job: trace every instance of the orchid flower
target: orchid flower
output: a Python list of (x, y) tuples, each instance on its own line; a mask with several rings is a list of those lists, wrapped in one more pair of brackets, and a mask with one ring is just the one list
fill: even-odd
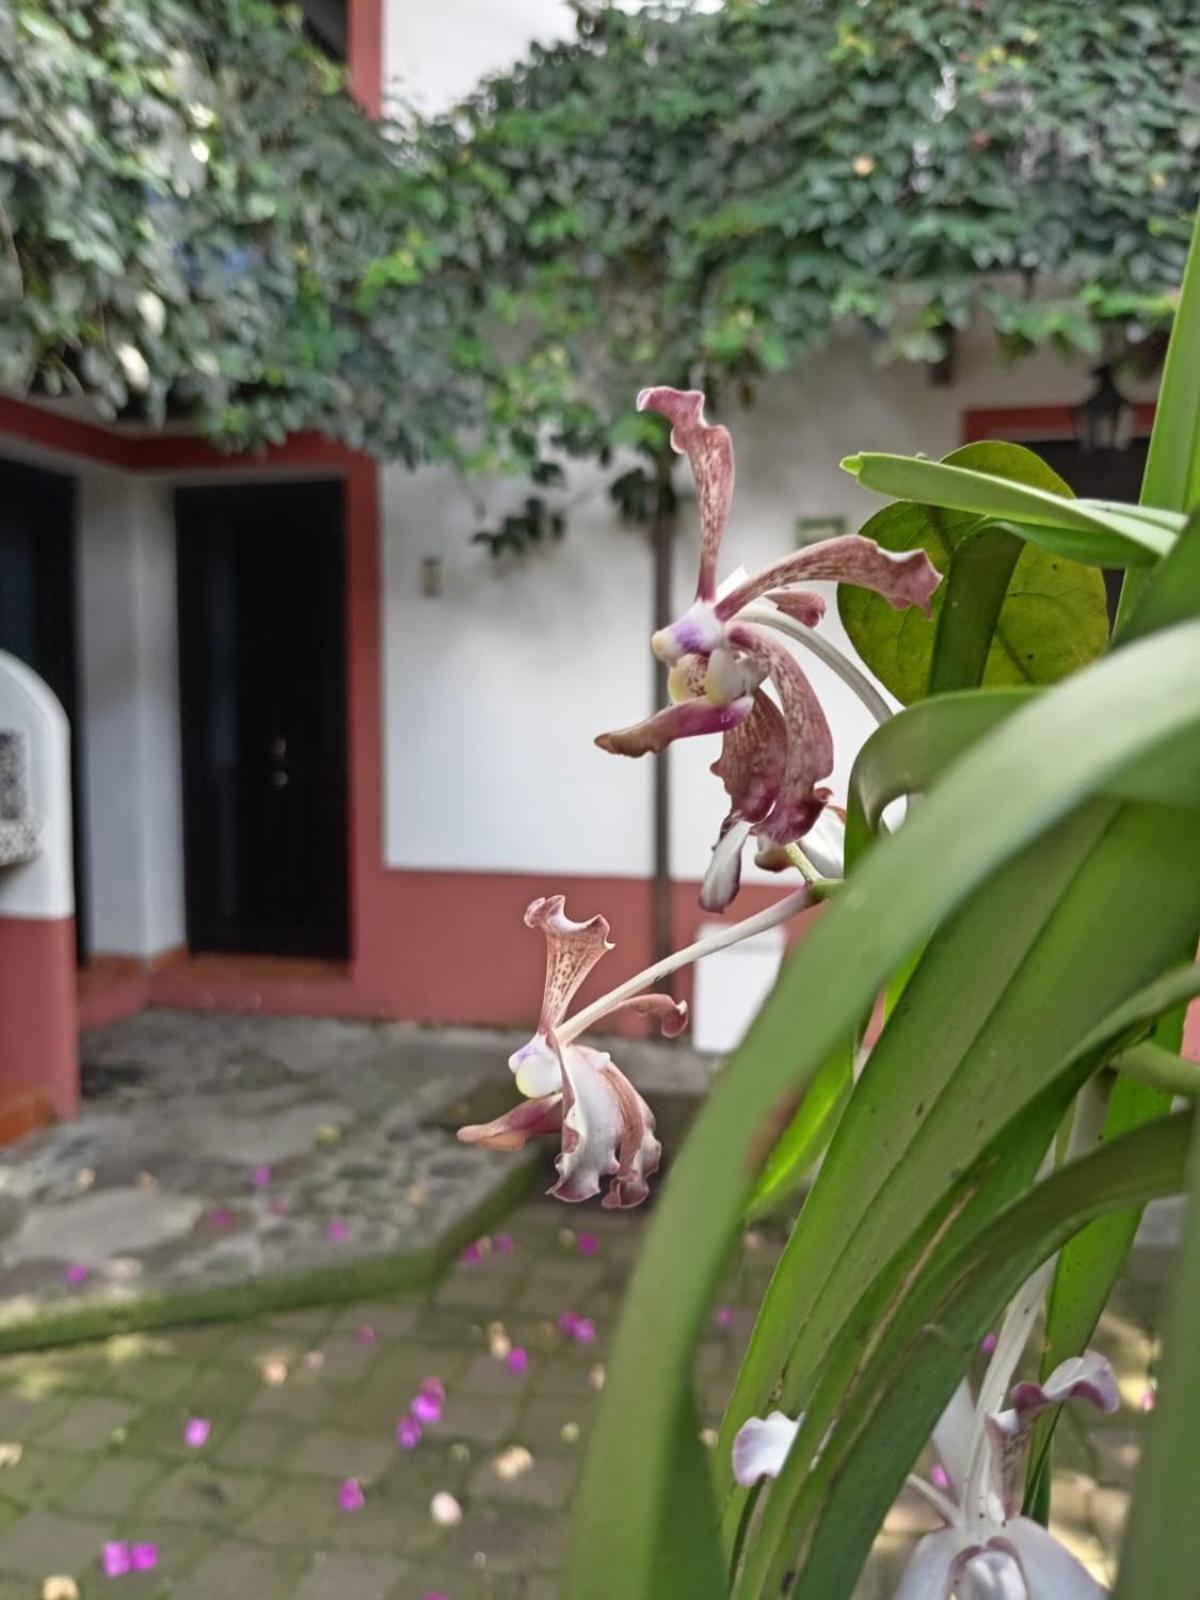
[[(1045, 1408), (1084, 1398), (1105, 1412), (1116, 1411), (1120, 1399), (1111, 1366), (1105, 1358), (1091, 1351), (1061, 1363), (1044, 1383), (1021, 1382), (1010, 1391), (1006, 1409), (986, 1411), (986, 1397), (977, 1406), (964, 1379), (936, 1426), (933, 1443), (942, 1463), (938, 1487), (912, 1476), (908, 1481), (937, 1511), (945, 1526), (919, 1540), (893, 1600), (1031, 1600), (1100, 1600), (1107, 1592), (1071, 1553), (1039, 1523), (1020, 1515), (1025, 1450), (1036, 1418)], [(765, 1419), (751, 1418), (739, 1432), (732, 1447), (736, 1481), (747, 1487), (780, 1473), (804, 1418), (794, 1422), (778, 1411)]]
[[(654, 655), (672, 668), (669, 680), (670, 705), (638, 724), (600, 735), (595, 742), (605, 751), (635, 757), (661, 751), (677, 738), (721, 732), (723, 751), (711, 770), (722, 779), (730, 802), (701, 899), (707, 909), (722, 910), (737, 892), (742, 847), (752, 834), (761, 842), (768, 866), (780, 864), (773, 851), (803, 838), (815, 825), (831, 795), (823, 783), (834, 767), (830, 728), (812, 687), (789, 649), (773, 636), (774, 616), (807, 632), (819, 623), (827, 608), (823, 596), (797, 585), (826, 579), (874, 589), (899, 609), (915, 604), (927, 613), (940, 576), (922, 549), (895, 554), (856, 534), (817, 542), (788, 555), (751, 577), (740, 573), (718, 588), (717, 565), (734, 483), (734, 449), (727, 429), (704, 422), (704, 393), (657, 387), (641, 391), (637, 409), (658, 411), (672, 423), (671, 445), (690, 460), (699, 495), (701, 546), (697, 596), (687, 612), (652, 637)], [(753, 603), (765, 598), (777, 609), (771, 613)], [(763, 691), (769, 681), (778, 703)]]
[(570, 1202), (584, 1201), (600, 1193), (602, 1179), (610, 1182), (601, 1204), (608, 1208), (630, 1208), (646, 1199), (649, 1179), (658, 1169), (661, 1153), (651, 1109), (607, 1053), (575, 1041), (592, 1023), (624, 1013), (652, 1017), (669, 1037), (686, 1027), (687, 1005), (665, 994), (643, 992), (675, 969), (785, 920), (808, 904), (808, 890), (801, 890), (757, 915), (698, 942), (643, 971), (568, 1019), (566, 1014), (579, 987), (602, 956), (611, 950), (609, 922), (599, 914), (581, 923), (568, 919), (561, 894), (533, 901), (525, 911), (525, 925), (542, 931), (547, 953), (543, 1000), (537, 1028), (531, 1039), (511, 1055), (508, 1064), (524, 1099), (512, 1110), (489, 1123), (459, 1128), (458, 1139), (500, 1150), (519, 1150), (536, 1135), (561, 1135), (561, 1150), (556, 1159), (557, 1181), (548, 1193)]

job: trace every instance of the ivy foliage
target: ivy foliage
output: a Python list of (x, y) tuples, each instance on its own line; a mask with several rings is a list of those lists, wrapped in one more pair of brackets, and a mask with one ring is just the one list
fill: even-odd
[(441, 210), (435, 193), (398, 163), (384, 131), (365, 117), (345, 90), (342, 70), (307, 43), (299, 14), (259, 0), (0, 0), (0, 386), (45, 396), (82, 392), (105, 415), (154, 420), (184, 414), (226, 441), (247, 443), (309, 426), (415, 460), (466, 423), (476, 403), (468, 375), (453, 370), (453, 320), (445, 297), (415, 292), (434, 253), (426, 232)]
[(476, 276), (483, 319), (519, 330), (523, 362), (508, 370), (504, 406), (532, 411), (549, 395), (559, 446), (590, 451), (622, 444), (662, 449), (659, 423), (630, 414), (629, 399), (647, 381), (701, 384), (712, 394), (789, 368), (821, 347), (839, 319), (858, 319), (877, 336), (881, 357), (940, 362), (953, 331), (982, 314), (1013, 353), (1049, 343), (1086, 356), (1157, 352), (1177, 294), (1197, 192), (1200, 136), (1200, 9), (1195, 1), (1027, 0), (729, 0), (714, 14), (661, 5), (637, 12), (581, 5), (579, 39), (533, 53), (422, 134), (464, 229), (457, 261)]
[[(406, 460), (450, 455), (469, 470), (504, 464), (548, 485), (556, 452), (606, 457), (621, 445), (661, 454), (659, 423), (632, 413), (628, 399), (645, 380), (703, 384), (713, 393), (795, 366), (845, 318), (867, 324), (884, 355), (930, 363), (944, 355), (949, 332), (982, 313), (1014, 351), (1050, 343), (1090, 355), (1153, 348), (1169, 323), (1199, 187), (1200, 15), (1198, 0), (1025, 0), (729, 0), (717, 11), (658, 4), (637, 12), (580, 0), (578, 38), (532, 52), (444, 118), (373, 128), (345, 94), (340, 72), (306, 45), (298, 18), (265, 0), (0, 0), (0, 384), (45, 394), (80, 390), (113, 415), (186, 413), (211, 433), (242, 443), (309, 426)], [(634, 515), (657, 491), (624, 475), (620, 503)]]

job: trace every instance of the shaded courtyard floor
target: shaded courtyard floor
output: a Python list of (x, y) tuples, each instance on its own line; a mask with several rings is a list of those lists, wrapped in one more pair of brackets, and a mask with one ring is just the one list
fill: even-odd
[[(442, 1255), (453, 1251), (529, 1184), (535, 1154), (507, 1155), (457, 1143), (452, 1130), (459, 1121), (486, 1120), (513, 1101), (506, 1061), (521, 1035), (320, 1019), (150, 1011), (84, 1036), (82, 1116), (0, 1153), (0, 1348), (203, 1316), (378, 1292), (433, 1278)], [(639, 1081), (659, 1095), (674, 1090), (693, 1100), (706, 1086), (711, 1065), (691, 1050), (628, 1042), (623, 1059), (636, 1055)]]
[[(432, 1288), (381, 1300), (260, 1315), (252, 1319), (130, 1335), (0, 1359), (0, 1600), (34, 1600), (53, 1575), (73, 1579), (82, 1595), (124, 1600), (168, 1595), (188, 1600), (553, 1600), (558, 1594), (570, 1507), (625, 1283), (648, 1218), (566, 1207), (539, 1198), (527, 1201)], [(1124, 1404), (1115, 1417), (1067, 1421), (1058, 1458), (1056, 1527), (1100, 1575), (1108, 1578), (1136, 1459), (1154, 1353), (1152, 1328), (1170, 1251), (1140, 1249), (1098, 1341), (1116, 1361)], [(700, 1392), (709, 1425), (718, 1415), (781, 1240), (765, 1230), (747, 1237), (699, 1355)], [(885, 1600), (925, 1511), (905, 1496), (892, 1513), (860, 1592), (862, 1600)], [(398, 1446), (395, 1425), (430, 1378), (445, 1386), (444, 1409), (414, 1449)], [(102, 1547), (113, 1541), (155, 1549), (155, 1567), (110, 1580), (102, 1575)], [(188, 1444), (189, 1422), (212, 1424), (203, 1442)]]

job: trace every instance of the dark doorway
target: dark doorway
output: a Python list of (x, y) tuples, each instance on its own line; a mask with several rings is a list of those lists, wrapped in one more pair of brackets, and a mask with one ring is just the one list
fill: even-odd
[[(1020, 441), (1040, 456), (1067, 483), (1077, 496), (1136, 504), (1139, 497), (1148, 451), (1149, 437), (1134, 438), (1124, 449), (1084, 449), (1075, 438)], [(1114, 619), (1124, 573), (1115, 569), (1106, 569), (1104, 573), (1110, 620)]]
[(42, 677), (61, 702), (70, 723), (77, 959), (85, 960), (82, 800), (83, 753), (78, 710), (75, 537), (76, 487), (73, 477), (0, 459), (0, 648), (14, 655)]
[(179, 490), (176, 495), (188, 931), (192, 951), (345, 957), (348, 953), (346, 712), (343, 487), (339, 480)]

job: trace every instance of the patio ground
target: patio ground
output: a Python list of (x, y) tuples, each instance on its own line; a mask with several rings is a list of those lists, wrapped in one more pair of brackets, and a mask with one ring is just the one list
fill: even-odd
[[(70, 1586), (44, 1588), (47, 1577), (71, 1578), (82, 1596), (198, 1600), (555, 1600), (575, 1484), (624, 1284), (648, 1217), (569, 1209), (540, 1198), (524, 1202), (489, 1240), (457, 1262), (436, 1287), (369, 1302), (265, 1314), (249, 1320), (118, 1336), (106, 1341), (6, 1357), (0, 1368), (0, 1600), (67, 1599)], [(1099, 1341), (1116, 1359), (1125, 1404), (1117, 1417), (1068, 1423), (1059, 1452), (1058, 1528), (1100, 1575), (1108, 1576), (1136, 1458), (1154, 1346), (1151, 1330), (1170, 1253), (1151, 1241), (1135, 1258)], [(780, 1241), (763, 1231), (748, 1236), (699, 1357), (701, 1390), (709, 1423), (716, 1419)], [(891, 1515), (860, 1600), (884, 1600), (925, 1512), (905, 1496)], [(413, 1450), (397, 1447), (395, 1426), (424, 1381), (435, 1377), (445, 1386), (444, 1412)], [(155, 1546), (156, 1566), (111, 1581), (101, 1575), (104, 1545)], [(462, 1520), (439, 1523), (430, 1509), (436, 1495), (451, 1496)], [(595, 1339), (571, 1337), (559, 1327), (562, 1316), (590, 1319)], [(212, 1423), (204, 1443), (188, 1445), (187, 1425), (198, 1420)]]

